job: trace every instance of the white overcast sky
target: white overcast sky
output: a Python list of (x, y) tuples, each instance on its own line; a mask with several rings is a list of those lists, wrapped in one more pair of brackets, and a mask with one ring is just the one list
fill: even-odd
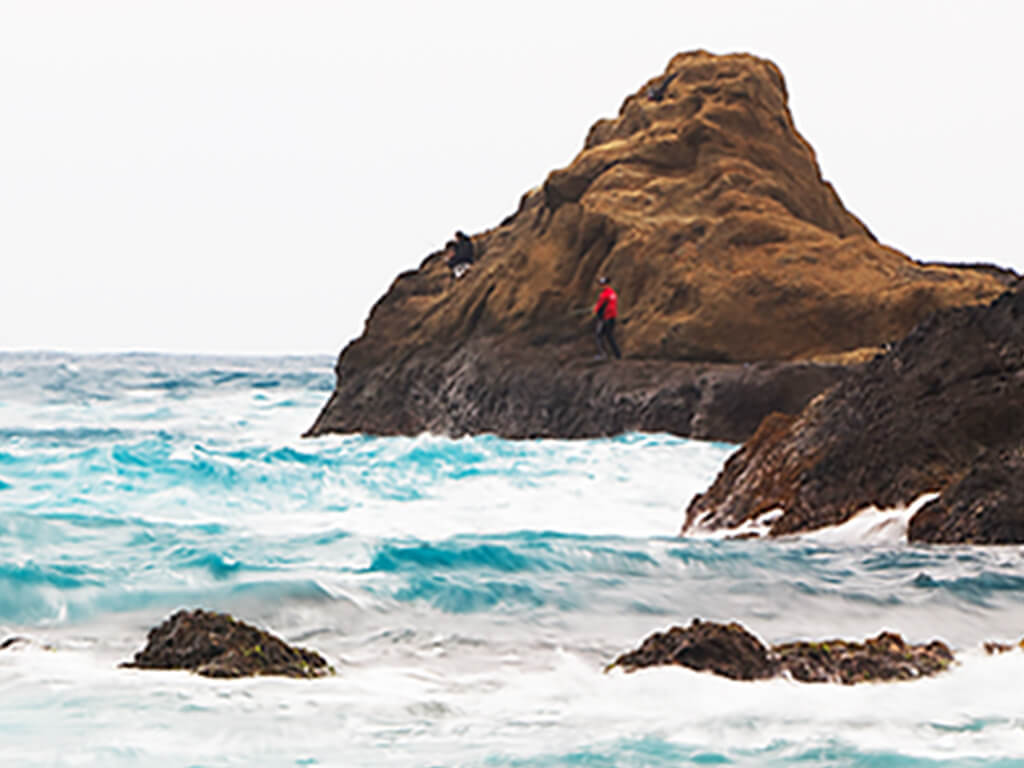
[(615, 114), (622, 100), (682, 50), (748, 51), (775, 60), (787, 79), (794, 118), (846, 205), (884, 242), (924, 260), (996, 262), (1024, 272), (1022, 181), (1024, 177), (1024, 68), (1021, 57), (1024, 3), (988, 1), (664, 1), (453, 0), (436, 2), (269, 0), (0, 0), (0, 349), (336, 354), (360, 330), (370, 308), (398, 272), (415, 266), (459, 228), (474, 232), (496, 225), (549, 170), (570, 163), (594, 120)]

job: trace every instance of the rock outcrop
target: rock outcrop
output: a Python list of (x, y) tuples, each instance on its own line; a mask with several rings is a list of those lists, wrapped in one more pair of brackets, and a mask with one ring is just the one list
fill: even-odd
[(709, 671), (732, 679), (743, 680), (765, 679), (779, 674), (780, 668), (778, 660), (763, 643), (737, 622), (722, 624), (695, 619), (688, 627), (675, 626), (664, 632), (656, 632), (646, 638), (638, 649), (620, 655), (605, 671), (619, 666), (628, 672), (652, 666), (665, 665), (678, 665), (701, 671)]
[[(492, 432), (507, 436), (590, 436), (637, 428), (728, 440), (744, 438), (771, 411), (796, 413), (818, 390), (841, 379), (847, 369), (940, 308), (989, 301), (1005, 288), (1006, 275), (998, 269), (924, 265), (878, 243), (862, 222), (844, 208), (832, 186), (823, 180), (812, 149), (794, 127), (782, 75), (771, 62), (748, 55), (717, 56), (701, 51), (675, 56), (664, 72), (626, 98), (617, 117), (596, 122), (577, 158), (523, 196), (518, 209), (497, 227), (473, 237), (479, 260), (462, 279), (452, 280), (440, 251), (398, 277), (372, 310), (363, 333), (339, 355), (336, 390), (307, 434), (361, 431), (379, 434)], [(619, 340), (627, 359), (599, 368), (586, 364), (596, 351), (586, 308), (594, 303), (598, 275), (609, 275), (620, 296)], [(753, 376), (743, 365), (765, 363)]]
[(797, 416), (778, 414), (767, 417), (754, 435), (730, 458), (710, 489), (691, 500), (682, 532), (733, 528), (772, 512), (769, 535), (797, 533), (844, 522), (866, 507), (891, 508), (907, 505), (927, 492), (939, 494), (912, 517), (907, 535), (911, 541), (991, 544), (1024, 542), (1024, 288), (1007, 291), (989, 306), (963, 307), (940, 312), (919, 325), (887, 354), (880, 356), (813, 401)]
[(209, 677), (226, 678), (265, 675), (311, 678), (325, 676), (332, 671), (325, 660), (315, 651), (290, 646), (271, 634), (235, 619), (229, 615), (201, 610), (189, 611), (180, 610), (148, 633), (146, 647), (135, 654), (133, 661), (124, 663), (120, 666), (147, 669), (184, 669)]
[(673, 627), (666, 632), (657, 632), (646, 638), (638, 649), (621, 655), (608, 668), (621, 667), (628, 672), (657, 665), (679, 665), (739, 680), (754, 680), (786, 675), (799, 682), (835, 682), (846, 684), (866, 682), (908, 680), (933, 675), (948, 668), (954, 657), (948, 646), (937, 640), (921, 645), (908, 644), (900, 635), (884, 632), (861, 643), (835, 639), (821, 642), (793, 642), (768, 647), (738, 623), (723, 624), (695, 619), (688, 627)]

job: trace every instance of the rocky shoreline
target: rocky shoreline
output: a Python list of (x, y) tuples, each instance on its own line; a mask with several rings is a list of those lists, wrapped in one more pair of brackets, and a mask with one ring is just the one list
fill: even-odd
[(765, 419), (755, 434), (729, 460), (711, 487), (688, 504), (682, 535), (700, 530), (728, 530), (769, 515), (768, 536), (794, 534), (843, 523), (866, 507), (889, 508), (905, 506), (928, 492), (938, 494), (911, 518), (907, 535), (910, 542), (988, 544), (1024, 543), (1024, 358), (1024, 288), (1013, 288), (988, 306), (947, 309), (922, 323), (885, 355), (875, 359), (814, 400), (797, 416), (777, 414)]

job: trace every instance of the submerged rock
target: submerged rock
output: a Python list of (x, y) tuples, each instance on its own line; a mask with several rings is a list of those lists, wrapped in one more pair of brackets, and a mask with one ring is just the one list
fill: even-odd
[(800, 682), (836, 682), (846, 684), (874, 681), (906, 680), (933, 675), (949, 667), (954, 657), (948, 646), (937, 640), (925, 645), (910, 645), (898, 634), (884, 632), (861, 643), (838, 640), (819, 642), (794, 642), (767, 647), (738, 623), (723, 624), (695, 619), (687, 628), (675, 626), (666, 632), (657, 632), (646, 638), (639, 649), (620, 655), (608, 668), (621, 667), (628, 672), (647, 667), (662, 665), (679, 665), (739, 680), (752, 680), (787, 675)]
[(755, 434), (729, 460), (709, 490), (695, 497), (687, 510), (683, 531), (733, 528), (772, 512), (769, 535), (796, 533), (844, 522), (866, 507), (889, 508), (905, 506), (928, 492), (938, 494), (909, 521), (909, 540), (942, 543), (1024, 543), (1024, 297), (1024, 286), (1006, 292), (991, 305), (947, 310), (922, 323), (892, 349), (811, 402), (799, 416), (775, 415), (765, 419)]
[(145, 648), (135, 654), (133, 661), (125, 662), (120, 666), (147, 669), (186, 669), (208, 677), (231, 678), (260, 675), (276, 675), (301, 678), (322, 677), (332, 672), (326, 661), (315, 651), (289, 646), (277, 637), (225, 614), (198, 609), (193, 611), (178, 611), (161, 624), (149, 631)]
[[(992, 300), (1013, 274), (995, 268), (920, 264), (878, 242), (822, 178), (813, 150), (795, 128), (782, 75), (773, 63), (745, 54), (718, 56), (698, 51), (674, 56), (666, 69), (626, 98), (617, 117), (597, 121), (577, 158), (524, 195), (517, 211), (495, 228), (473, 236), (479, 259), (464, 277), (451, 279), (442, 251), (430, 255), (414, 270), (402, 273), (372, 309), (362, 335), (343, 350), (336, 365), (337, 386), (307, 435), (340, 432), (387, 434), (492, 432), (506, 437), (582, 437), (645, 429), (728, 441), (746, 439), (769, 412), (797, 413), (812, 397), (937, 309)], [(593, 366), (595, 347), (590, 317), (599, 275), (608, 275), (620, 296), (619, 340), (626, 360)]]

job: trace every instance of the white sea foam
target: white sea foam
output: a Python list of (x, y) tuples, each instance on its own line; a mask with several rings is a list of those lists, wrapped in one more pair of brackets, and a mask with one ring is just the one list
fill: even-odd
[(908, 505), (887, 509), (880, 509), (874, 506), (868, 506), (840, 525), (823, 528), (801, 535), (805, 539), (831, 545), (857, 545), (870, 546), (893, 545), (906, 543), (908, 526), (911, 519), (920, 509), (940, 495), (936, 492), (929, 492), (920, 495)]
[[(31, 746), (22, 739), (0, 741), (0, 758), (6, 763), (74, 754), (88, 764), (108, 756), (106, 745), (118, 745), (109, 765), (151, 762), (271, 765), (307, 759), (327, 764), (477, 764), (496, 755), (519, 759), (596, 747), (605, 749), (645, 734), (682, 747), (701, 746), (734, 754), (782, 751), (780, 757), (817, 747), (835, 752), (844, 745), (858, 754), (896, 754), (920, 760), (991, 760), (1019, 758), (1024, 717), (1017, 690), (1005, 682), (1024, 676), (1024, 653), (1017, 651), (993, 657), (969, 651), (951, 671), (930, 679), (901, 684), (817, 685), (787, 681), (737, 682), (677, 667), (605, 674), (577, 654), (557, 647), (526, 660), (516, 653), (493, 659), (485, 668), (455, 666), (443, 655), (420, 655), (413, 666), (386, 660), (382, 663), (341, 667), (338, 676), (312, 682), (272, 679), (229, 681), (208, 680), (183, 673), (115, 669), (114, 655), (98, 646), (74, 651), (33, 649), (3, 660), (5, 696), (0, 706), (6, 724), (21, 734), (47, 736)], [(94, 712), (87, 720), (80, 719), (81, 707)], [(122, 721), (130, 711), (131, 728)]]
[(740, 525), (730, 528), (721, 528), (711, 527), (704, 519), (713, 513), (707, 513), (693, 526), (683, 533), (687, 538), (717, 540), (763, 538), (769, 534), (772, 523), (780, 517), (784, 512), (782, 508), (776, 507), (766, 511), (755, 517), (743, 521)]
[[(862, 509), (842, 523), (780, 538), (785, 539), (796, 538), (831, 545), (885, 546), (906, 543), (908, 527), (911, 518), (925, 505), (940, 495), (935, 492), (922, 494), (908, 505), (885, 509), (869, 506)], [(761, 538), (768, 536), (772, 525), (786, 511), (780, 507), (775, 507), (734, 527), (728, 528), (712, 528), (700, 520), (684, 534), (689, 538), (715, 540)]]

